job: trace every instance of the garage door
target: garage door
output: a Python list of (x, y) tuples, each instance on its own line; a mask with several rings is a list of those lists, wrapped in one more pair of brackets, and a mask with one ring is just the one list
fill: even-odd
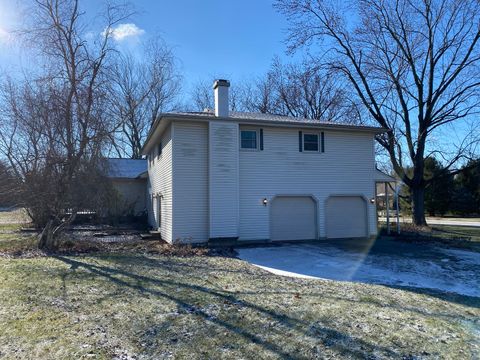
[(282, 196), (274, 198), (271, 204), (271, 240), (275, 241), (290, 240), (311, 240), (316, 239), (316, 203), (312, 198), (307, 196), (299, 197)]
[(330, 197), (327, 201), (326, 212), (326, 228), (327, 238), (340, 238), (363, 237), (367, 237), (367, 223), (366, 202), (362, 197), (356, 196), (336, 196)]

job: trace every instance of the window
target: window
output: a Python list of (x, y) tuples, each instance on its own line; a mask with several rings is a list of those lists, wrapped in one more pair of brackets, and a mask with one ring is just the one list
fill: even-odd
[(314, 151), (318, 152), (319, 150), (319, 138), (318, 134), (311, 134), (305, 133), (303, 136), (303, 150), (306, 151)]
[(158, 146), (157, 154), (159, 155), (156, 155), (160, 158), (162, 154), (162, 142), (160, 142)]
[(242, 130), (241, 133), (241, 149), (247, 149), (256, 150), (257, 148), (257, 131), (253, 130)]

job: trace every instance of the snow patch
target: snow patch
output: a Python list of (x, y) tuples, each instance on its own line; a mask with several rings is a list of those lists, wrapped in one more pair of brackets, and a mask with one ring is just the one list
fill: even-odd
[[(431, 255), (423, 248), (420, 256), (411, 255), (418, 253), (418, 249), (392, 249), (391, 253), (366, 253), (346, 250), (323, 244), (316, 245), (304, 244), (266, 247), (238, 249), (239, 257), (255, 265), (278, 275), (295, 277), (314, 278), (371, 283), (389, 285), (436, 289), (471, 296), (480, 297), (480, 286), (478, 282), (480, 258), (480, 254), (463, 250), (441, 249), (432, 249)], [(450, 258), (445, 261), (445, 254)]]

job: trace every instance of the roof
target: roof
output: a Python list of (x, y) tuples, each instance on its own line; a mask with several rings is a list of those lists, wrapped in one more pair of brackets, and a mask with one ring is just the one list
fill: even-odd
[(159, 124), (162, 118), (195, 121), (206, 121), (215, 120), (224, 121), (229, 119), (233, 119), (239, 122), (250, 124), (254, 124), (286, 126), (328, 128), (335, 130), (341, 130), (360, 131), (378, 133), (382, 133), (388, 131), (385, 128), (361, 125), (338, 123), (323, 120), (300, 118), (280, 115), (260, 113), (230, 111), (228, 118), (216, 117), (214, 111), (209, 108), (202, 112), (172, 112), (160, 114), (151, 128), (143, 149), (144, 151), (148, 144)]
[(143, 174), (147, 172), (147, 160), (143, 159), (135, 159), (113, 158), (106, 158), (107, 168), (107, 177), (112, 178), (134, 179), (142, 177)]
[(396, 182), (399, 181), (395, 178), (377, 169), (375, 169), (375, 181), (378, 182)]
[[(263, 113), (245, 112), (230, 111), (228, 117), (231, 118), (241, 120), (250, 120), (262, 122), (270, 122), (283, 123), (307, 125), (312, 124), (317, 125), (338, 126), (342, 126), (350, 128), (386, 130), (382, 128), (360, 125), (337, 123), (329, 121), (303, 118), (281, 115)], [(209, 119), (216, 119), (214, 111), (210, 109), (207, 109), (202, 112), (171, 112), (162, 114), (161, 116), (168, 116), (175, 117), (176, 115), (185, 116), (191, 116)]]

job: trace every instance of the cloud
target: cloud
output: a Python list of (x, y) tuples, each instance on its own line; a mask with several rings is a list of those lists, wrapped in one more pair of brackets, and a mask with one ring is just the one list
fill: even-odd
[(11, 35), (8, 31), (1, 27), (0, 28), (0, 43), (9, 43), (11, 39)]
[(112, 35), (113, 39), (120, 42), (127, 38), (132, 37), (136, 37), (140, 36), (145, 33), (145, 30), (144, 30), (140, 28), (136, 25), (132, 23), (127, 23), (123, 24), (120, 24), (116, 27), (109, 29), (107, 29), (101, 34), (105, 36), (108, 30), (111, 35)]

